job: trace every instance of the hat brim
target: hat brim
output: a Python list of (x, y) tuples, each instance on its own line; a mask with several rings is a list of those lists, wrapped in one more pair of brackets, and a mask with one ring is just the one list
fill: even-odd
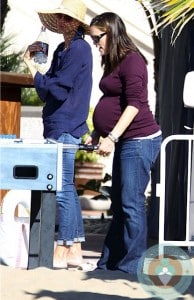
[(85, 30), (85, 34), (89, 34), (90, 32), (90, 26), (84, 22), (80, 18), (76, 16), (68, 10), (63, 9), (63, 11), (60, 10), (62, 9), (56, 9), (51, 12), (45, 11), (38, 12), (38, 14), (42, 24), (49, 30), (53, 32), (59, 33), (63, 33), (64, 32), (59, 32), (57, 24), (57, 15), (55, 14), (63, 14), (72, 17), (72, 18), (77, 20), (80, 21), (81, 25), (84, 29)]

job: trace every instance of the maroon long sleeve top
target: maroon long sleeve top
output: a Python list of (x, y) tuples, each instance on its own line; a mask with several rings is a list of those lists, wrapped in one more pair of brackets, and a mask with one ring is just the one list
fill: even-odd
[(138, 109), (138, 113), (132, 122), (128, 127), (120, 138), (123, 139), (130, 139), (140, 137), (145, 137), (157, 132), (160, 128), (156, 122), (150, 109), (148, 101), (148, 93), (147, 86), (148, 80), (147, 67), (145, 61), (139, 53), (133, 52), (127, 55), (112, 73), (102, 76), (99, 86), (103, 94), (95, 108), (93, 119), (95, 129), (101, 136), (106, 137), (110, 131), (114, 128), (124, 110), (128, 105), (136, 107)]

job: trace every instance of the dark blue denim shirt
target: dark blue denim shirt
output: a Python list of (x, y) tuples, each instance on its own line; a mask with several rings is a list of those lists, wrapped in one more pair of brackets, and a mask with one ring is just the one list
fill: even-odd
[(44, 137), (57, 139), (64, 132), (72, 134), (75, 137), (80, 137), (88, 131), (88, 128), (86, 122), (88, 116), (92, 84), (92, 54), (90, 45), (82, 38), (81, 32), (77, 32), (68, 49), (64, 51), (65, 45), (64, 41), (58, 46), (53, 55), (53, 59), (49, 69), (43, 76), (41, 73), (37, 72), (34, 79), (34, 84), (37, 92), (40, 98), (45, 104), (43, 110)]

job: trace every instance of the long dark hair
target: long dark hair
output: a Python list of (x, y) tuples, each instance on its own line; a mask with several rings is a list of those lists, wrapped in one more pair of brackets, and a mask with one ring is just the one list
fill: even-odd
[(117, 14), (110, 12), (106, 12), (101, 14), (94, 17), (91, 22), (89, 26), (95, 26), (102, 31), (107, 33), (107, 44), (108, 54), (103, 56), (102, 57), (101, 64), (104, 68), (104, 73), (107, 74), (113, 71), (118, 65), (126, 56), (130, 52), (138, 52), (142, 56), (146, 63), (148, 62), (143, 55), (136, 46), (127, 33), (125, 25), (121, 18)]

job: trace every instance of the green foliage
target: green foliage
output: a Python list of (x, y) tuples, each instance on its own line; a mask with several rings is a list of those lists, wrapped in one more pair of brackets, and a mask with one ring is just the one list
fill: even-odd
[[(3, 37), (0, 38), (0, 57), (1, 55), (0, 64), (0, 70), (5, 72), (26, 73), (27, 73), (27, 69), (23, 63), (22, 57), (22, 53), (21, 52), (17, 53), (11, 53), (9, 49), (11, 42), (10, 42), (13, 37), (10, 36), (5, 38)], [(38, 96), (35, 90), (35, 88), (23, 88), (22, 90), (21, 101), (22, 105), (37, 106), (42, 106), (42, 102)]]
[(16, 72), (20, 71), (21, 73), (22, 65), (21, 53), (12, 53), (9, 51), (10, 43), (10, 37), (5, 38), (1, 37), (0, 40), (0, 57), (1, 55), (0, 64), (0, 69), (1, 71), (10, 72)]
[[(160, 12), (161, 17), (157, 20), (157, 25), (156, 23), (155, 29), (160, 30), (165, 27), (174, 23), (174, 27), (171, 38), (171, 43), (174, 44), (177, 38), (180, 34), (181, 32), (188, 22), (194, 18), (194, 1), (192, 0), (156, 0), (154, 1), (150, 0), (150, 4), (156, 14), (156, 12)], [(142, 1), (138, 0), (146, 5), (147, 1), (141, 0)]]
[[(99, 157), (99, 156), (95, 151), (87, 152), (89, 151), (78, 150), (76, 154), (76, 161), (83, 162), (97, 162)], [(91, 134), (93, 130), (93, 124), (92, 119), (93, 113), (93, 109), (91, 106), (89, 113), (87, 121), (88, 129), (89, 127), (89, 132), (82, 137), (83, 144), (87, 136)]]
[(23, 88), (22, 90), (21, 101), (22, 105), (31, 106), (42, 106), (43, 104), (43, 103), (38, 96), (36, 91), (35, 88)]
[(76, 154), (76, 161), (83, 162), (97, 162), (98, 160), (98, 156), (94, 151), (90, 152), (85, 151), (81, 150), (78, 150)]

